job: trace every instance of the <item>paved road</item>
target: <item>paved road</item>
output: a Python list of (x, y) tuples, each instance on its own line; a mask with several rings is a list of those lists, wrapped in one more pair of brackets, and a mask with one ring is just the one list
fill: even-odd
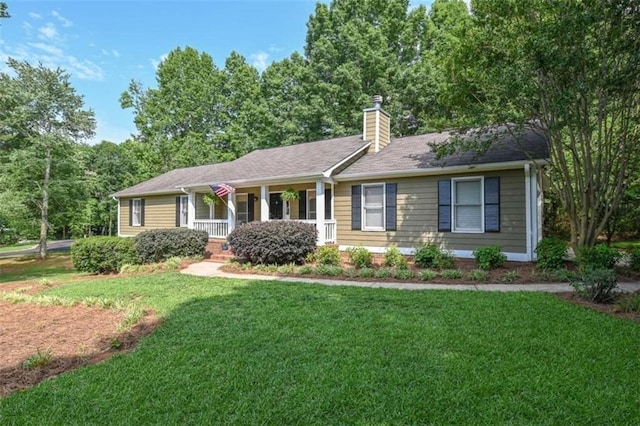
[[(48, 252), (68, 252), (74, 240), (58, 240), (54, 241), (48, 242), (47, 246)], [(0, 258), (13, 257), (19, 257), (31, 254), (35, 254), (39, 253), (39, 245), (34, 245), (34, 247), (26, 249), (14, 251), (6, 252), (0, 252)]]

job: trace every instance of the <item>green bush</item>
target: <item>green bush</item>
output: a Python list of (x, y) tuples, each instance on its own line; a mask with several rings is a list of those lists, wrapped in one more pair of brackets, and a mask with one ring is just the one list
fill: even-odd
[(365, 267), (359, 270), (358, 276), (361, 278), (369, 278), (374, 277), (375, 273), (375, 271), (373, 268)]
[(429, 281), (434, 279), (437, 277), (437, 273), (435, 271), (428, 269), (424, 269), (426, 270), (421, 270), (419, 273), (419, 279), (423, 281)]
[(206, 231), (181, 228), (172, 228), (168, 229), (158, 229), (146, 231), (139, 234), (135, 237), (135, 245), (136, 253), (141, 263), (154, 263), (163, 262), (172, 257), (181, 257), (185, 258), (203, 255), (208, 241), (208, 235)]
[(421, 243), (416, 249), (414, 256), (414, 260), (415, 264), (422, 268), (429, 268), (434, 267), (436, 262), (439, 257), (443, 254), (439, 247), (434, 244), (427, 244)]
[(462, 271), (458, 269), (444, 269), (442, 270), (441, 271), (441, 276), (446, 279), (458, 279), (463, 277), (464, 276)]
[(86, 272), (95, 274), (102, 273), (118, 273), (124, 264), (134, 264), (139, 263), (136, 255), (133, 238), (113, 237), (91, 237), (77, 240), (72, 244), (71, 251), (71, 255), (74, 266), (78, 271)]
[(500, 267), (504, 265), (507, 259), (507, 256), (501, 252), (501, 245), (492, 245), (479, 248), (473, 251), (473, 255), (475, 259), (476, 263), (480, 269), (487, 270), (495, 269)]
[(609, 303), (613, 301), (615, 297), (615, 292), (617, 288), (617, 281), (615, 271), (611, 269), (589, 269), (582, 272), (577, 281), (572, 282), (572, 285), (579, 296), (590, 301), (598, 303)]
[(412, 270), (408, 268), (403, 268), (405, 269), (396, 269), (394, 272), (394, 278), (405, 281), (413, 279), (414, 274)]
[(627, 297), (621, 300), (617, 305), (616, 311), (626, 313), (635, 313), (640, 314), (640, 294), (635, 294), (637, 295)]
[(372, 266), (373, 260), (373, 254), (367, 249), (360, 245), (354, 246), (356, 247), (351, 247), (346, 250), (349, 256), (350, 260), (354, 265), (357, 269), (368, 268)]
[(339, 249), (336, 246), (326, 245), (317, 248), (314, 257), (317, 262), (321, 265), (329, 265), (338, 266), (341, 262), (341, 258)]
[(302, 266), (301, 266), (297, 269), (296, 274), (301, 275), (307, 275), (312, 274), (315, 272), (315, 268), (312, 266), (308, 265), (304, 265)]
[(640, 271), (640, 249), (633, 249), (629, 254), (629, 268), (632, 270), (637, 272)]
[(577, 261), (581, 269), (585, 270), (608, 269), (614, 269), (617, 262), (621, 257), (620, 251), (606, 244), (597, 244), (593, 247), (584, 247), (579, 250)]
[(320, 275), (333, 276), (339, 276), (343, 274), (343, 270), (344, 269), (339, 266), (333, 265), (324, 265), (320, 264), (322, 265), (317, 266), (315, 272)]
[(385, 250), (383, 264), (386, 267), (393, 267), (401, 269), (405, 269), (409, 266), (406, 258), (400, 251), (396, 246), (391, 246)]
[(470, 271), (467, 276), (471, 281), (488, 281), (489, 277), (489, 273), (485, 270), (478, 269), (471, 271)]
[(563, 265), (564, 259), (567, 255), (568, 245), (566, 242), (555, 237), (545, 237), (537, 245), (535, 251), (537, 254), (537, 268), (544, 270), (555, 270), (561, 268)]
[(385, 278), (389, 278), (393, 276), (393, 270), (387, 267), (382, 267), (375, 271), (374, 276), (376, 278), (382, 279)]
[(254, 263), (274, 263), (281, 264), (294, 263), (299, 264), (304, 262), (306, 257), (316, 249), (317, 232), (314, 225), (295, 221), (270, 221), (268, 222), (252, 222), (236, 228), (230, 233), (227, 239), (234, 255)]
[(517, 281), (520, 277), (518, 270), (511, 270), (513, 271), (509, 271), (502, 275), (499, 279), (502, 282), (507, 282), (509, 283)]
[(448, 269), (455, 269), (455, 263), (456, 259), (454, 255), (449, 252), (445, 251), (441, 251), (437, 257), (434, 262), (433, 267), (441, 270)]
[(296, 268), (295, 264), (283, 264), (285, 265), (280, 265), (277, 269), (278, 274), (287, 275), (291, 275), (295, 273), (296, 272)]

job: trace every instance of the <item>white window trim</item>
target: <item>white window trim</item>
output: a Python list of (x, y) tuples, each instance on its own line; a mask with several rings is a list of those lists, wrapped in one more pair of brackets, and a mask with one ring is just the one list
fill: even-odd
[[(375, 231), (380, 232), (386, 230), (385, 223), (386, 225), (386, 183), (382, 182), (377, 182), (375, 183), (361, 184), (361, 213), (362, 231)], [(382, 227), (366, 226), (366, 220), (365, 197), (365, 187), (375, 187), (378, 186), (382, 186)]]
[[(131, 213), (132, 219), (132, 227), (141, 227), (142, 211), (142, 198), (135, 198), (133, 199), (132, 200), (132, 209)], [(136, 203), (138, 203), (138, 208), (140, 213), (138, 217), (137, 218), (135, 214), (136, 208)]]
[[(180, 223), (180, 227), (187, 227), (188, 225), (189, 198), (188, 195), (181, 195), (180, 198), (179, 215)], [(183, 209), (186, 208), (186, 217), (183, 217)], [(184, 224), (183, 222), (184, 219)]]
[[(472, 176), (468, 177), (451, 178), (451, 233), (463, 233), (467, 234), (474, 233), (484, 233), (485, 229), (484, 210), (485, 210), (484, 189), (484, 176)], [(480, 180), (480, 229), (456, 229), (456, 223), (455, 219), (456, 209), (456, 182), (465, 181), (477, 181)]]
[(310, 216), (311, 211), (310, 206), (310, 202), (311, 196), (310, 198), (310, 193), (314, 193), (314, 199), (316, 199), (316, 211), (315, 209), (316, 217), (317, 219), (317, 197), (316, 190), (314, 189), (310, 189), (306, 190), (306, 218), (303, 219), (312, 220), (318, 220), (316, 219), (311, 219)]

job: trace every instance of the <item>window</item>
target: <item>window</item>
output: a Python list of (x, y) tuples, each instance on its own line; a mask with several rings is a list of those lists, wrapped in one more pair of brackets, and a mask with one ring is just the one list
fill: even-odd
[(483, 225), (483, 204), (484, 200), (483, 193), (483, 178), (466, 178), (462, 179), (452, 179), (453, 220), (453, 232), (484, 232)]
[(142, 224), (142, 199), (132, 199), (131, 216), (132, 221), (131, 225), (134, 226), (141, 226)]
[(244, 194), (238, 194), (236, 198), (237, 204), (236, 220), (236, 224), (239, 225), (244, 224), (249, 222), (248, 207), (248, 195)]
[(368, 184), (366, 185), (362, 185), (362, 206), (363, 212), (362, 214), (363, 220), (362, 230), (384, 230), (385, 218), (384, 219), (385, 205), (385, 197), (384, 184)]
[(186, 196), (180, 196), (179, 207), (179, 226), (184, 227), (188, 226), (188, 196), (184, 195)]

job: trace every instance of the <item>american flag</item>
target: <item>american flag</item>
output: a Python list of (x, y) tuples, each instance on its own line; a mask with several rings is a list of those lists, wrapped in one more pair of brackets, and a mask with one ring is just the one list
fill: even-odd
[(230, 193), (235, 193), (235, 188), (223, 183), (218, 183), (220, 184), (215, 184), (210, 186), (213, 191), (218, 197), (222, 197)]

